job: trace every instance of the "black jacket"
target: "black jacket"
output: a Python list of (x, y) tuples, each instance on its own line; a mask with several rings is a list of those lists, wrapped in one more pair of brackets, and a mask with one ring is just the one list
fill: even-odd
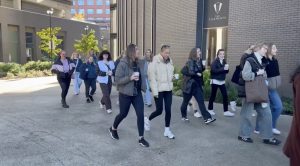
[(199, 86), (203, 86), (204, 85), (203, 76), (202, 74), (201, 77), (198, 76), (197, 73), (201, 73), (201, 75), (205, 69), (206, 68), (202, 65), (202, 61), (200, 58), (200, 61), (197, 61), (189, 59), (186, 63), (186, 65), (182, 68), (181, 73), (182, 73), (184, 77), (183, 78), (182, 91), (185, 93), (191, 93), (192, 89), (192, 86), (195, 84)]
[(71, 79), (71, 77), (75, 69), (75, 65), (71, 59), (67, 57), (66, 58), (68, 62), (69, 66), (69, 71), (66, 73), (64, 72), (63, 67), (63, 62), (62, 64), (61, 60), (59, 56), (55, 61), (53, 65), (52, 64), (51, 72), (57, 74), (57, 78), (61, 78), (66, 79), (64, 78)]
[(228, 70), (224, 70), (225, 63), (226, 64), (227, 64), (225, 59), (224, 58), (223, 63), (222, 65), (219, 58), (217, 58), (212, 62), (211, 67), (211, 79), (214, 79), (222, 81), (225, 80), (226, 76), (226, 74), (230, 71)]

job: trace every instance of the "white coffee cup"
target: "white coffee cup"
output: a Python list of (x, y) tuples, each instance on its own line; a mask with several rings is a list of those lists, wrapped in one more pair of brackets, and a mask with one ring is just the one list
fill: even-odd
[(137, 72), (134, 72), (133, 75), (139, 77), (139, 74), (141, 73)]
[(178, 80), (179, 78), (179, 74), (174, 74), (175, 79)]
[(206, 66), (206, 60), (202, 60), (202, 65), (205, 66)]

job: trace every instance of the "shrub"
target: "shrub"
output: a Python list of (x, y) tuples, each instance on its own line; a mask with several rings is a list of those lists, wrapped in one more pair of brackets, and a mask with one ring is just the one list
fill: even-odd
[(0, 72), (5, 73), (7, 73), (8, 76), (8, 72), (14, 75), (15, 76), (20, 72), (24, 71), (24, 69), (20, 64), (14, 63), (0, 63)]
[(283, 97), (282, 99), (283, 109), (283, 114), (285, 114), (292, 115), (294, 110), (293, 104), (293, 100), (291, 98), (287, 98)]
[(31, 61), (27, 63), (24, 66), (24, 67), (26, 71), (33, 70), (39, 71), (48, 70), (51, 68), (52, 63), (50, 62), (44, 61), (46, 62), (38, 61)]

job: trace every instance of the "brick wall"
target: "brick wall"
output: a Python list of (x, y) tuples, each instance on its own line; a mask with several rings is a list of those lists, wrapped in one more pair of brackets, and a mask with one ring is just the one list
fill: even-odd
[(161, 44), (169, 44), (171, 47), (171, 55), (174, 63), (179, 66), (183, 65), (187, 59), (191, 48), (195, 47), (196, 41), (196, 30), (197, 4), (197, 0), (190, 0), (186, 1), (178, 0), (157, 0), (156, 16), (156, 49), (158, 54), (160, 50)]
[[(250, 44), (260, 41), (272, 42), (277, 45), (279, 55), (277, 57), (279, 61), (281, 75), (283, 79), (283, 84), (280, 90), (281, 94), (285, 96), (292, 96), (291, 85), (288, 83), (290, 74), (299, 64), (300, 60), (299, 54), (300, 50), (300, 1), (298, 0), (267, 1), (255, 0), (230, 0), (229, 11), (228, 58), (229, 64), (237, 64), (242, 53), (248, 46)], [(234, 68), (234, 65), (230, 66)]]

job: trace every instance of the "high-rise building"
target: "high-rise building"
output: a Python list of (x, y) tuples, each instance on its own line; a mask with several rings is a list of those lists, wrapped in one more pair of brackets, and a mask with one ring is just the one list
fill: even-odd
[(280, 65), (280, 71), (283, 81), (280, 91), (283, 95), (288, 96), (292, 94), (289, 79), (290, 73), (299, 65), (300, 59), (299, 53), (300, 33), (300, 19), (299, 15), (300, 7), (300, 1), (267, 1), (259, 0), (255, 1), (245, 0), (143, 0), (114, 0), (111, 5), (111, 11), (112, 15), (111, 22), (111, 51), (120, 54), (126, 47), (130, 43), (136, 43), (142, 53), (147, 49), (151, 49), (156, 54), (160, 52), (160, 48), (162, 44), (167, 44), (171, 45), (171, 55), (175, 64), (179, 67), (183, 66), (188, 57), (191, 48), (196, 47), (201, 48), (203, 57), (207, 60), (209, 66), (216, 56), (217, 49), (224, 48), (226, 51), (226, 57), (230, 65), (230, 76), (235, 67), (239, 62), (241, 56), (248, 46), (259, 41), (272, 42), (277, 45), (279, 52), (278, 58)]
[[(46, 0), (42, 1), (38, 0), (0, 0), (0, 62), (10, 62), (25, 63), (29, 60), (37, 60), (41, 59), (43, 54), (39, 48), (40, 38), (35, 34), (43, 28), (54, 27), (61, 27), (61, 31), (57, 34), (57, 38), (63, 39), (63, 42), (58, 47), (67, 51), (68, 56), (74, 51), (73, 44), (76, 39), (80, 39), (85, 27), (88, 26), (96, 31), (96, 36), (100, 39), (101, 33), (100, 35), (99, 26), (91, 23), (71, 20), (71, 16), (70, 12), (72, 7), (73, 1), (71, 0)], [(46, 12), (51, 10), (53, 12)]]

